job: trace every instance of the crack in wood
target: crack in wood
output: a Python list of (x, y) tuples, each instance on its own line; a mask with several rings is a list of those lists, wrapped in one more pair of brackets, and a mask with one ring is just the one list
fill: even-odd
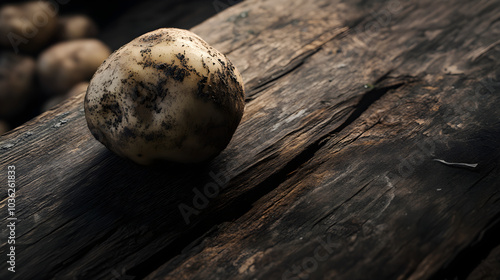
[(374, 103), (381, 98), (388, 92), (399, 88), (404, 85), (416, 81), (416, 79), (412, 77), (408, 76), (393, 78), (388, 75), (393, 71), (388, 71), (376, 81), (373, 88), (365, 93), (359, 97), (358, 96), (359, 100), (354, 107), (355, 109), (347, 119), (338, 127), (326, 135), (325, 138), (329, 138), (336, 134), (340, 133), (344, 129), (355, 121)]
[[(126, 271), (127, 275), (133, 275), (140, 279), (146, 276), (157, 269), (162, 265), (172, 260), (177, 256), (186, 251), (205, 236), (207, 231), (213, 232), (213, 225), (219, 224), (239, 218), (249, 211), (254, 203), (276, 188), (288, 179), (297, 170), (311, 159), (316, 153), (320, 149), (326, 144), (325, 138), (341, 131), (351, 124), (357, 119), (375, 102), (388, 92), (398, 88), (408, 83), (411, 79), (398, 77), (396, 78), (389, 77), (391, 70), (375, 81), (375, 87), (361, 96), (359, 102), (354, 105), (354, 109), (350, 116), (337, 128), (321, 137), (308, 146), (301, 152), (293, 158), (282, 168), (277, 172), (273, 174), (244, 194), (238, 197), (223, 209), (211, 214), (211, 216), (201, 220), (196, 225), (173, 242), (141, 263), (134, 266)], [(362, 191), (369, 183), (356, 192), (353, 196)]]
[(290, 60), (286, 65), (281, 66), (277, 65), (273, 68), (277, 70), (270, 70), (275, 73), (271, 73), (265, 80), (258, 80), (256, 81), (252, 80), (248, 82), (248, 86), (249, 90), (246, 99), (248, 101), (255, 99), (255, 95), (259, 93), (269, 85), (284, 76), (292, 72), (302, 65), (308, 58), (319, 52), (324, 44), (337, 38), (342, 36), (348, 32), (349, 28), (347, 27), (343, 27), (332, 30), (334, 31), (329, 30), (321, 34), (304, 46), (295, 52)]
[(481, 261), (487, 257), (491, 250), (500, 244), (500, 239), (497, 237), (500, 236), (500, 213), (497, 213), (488, 223), (481, 232), (479, 232), (471, 243), (457, 253), (453, 259), (446, 264), (432, 276), (428, 280), (454, 279), (461, 280), (466, 279), (481, 262)]

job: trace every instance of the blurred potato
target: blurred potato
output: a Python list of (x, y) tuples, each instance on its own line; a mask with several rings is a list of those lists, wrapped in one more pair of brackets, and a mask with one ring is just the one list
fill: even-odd
[(58, 39), (61, 41), (73, 40), (87, 38), (95, 37), (98, 32), (98, 28), (96, 24), (93, 20), (88, 17), (84, 15), (73, 15), (69, 16), (63, 16), (59, 18)]
[(47, 44), (53, 37), (57, 30), (57, 11), (49, 2), (39, 1), (26, 2), (28, 3), (6, 5), (0, 8), (0, 45), (10, 48), (17, 53), (19, 50), (29, 52), (37, 52)]
[(102, 62), (111, 54), (111, 50), (102, 42), (96, 39), (80, 39), (56, 44), (44, 51), (40, 56), (37, 63), (37, 71), (41, 87), (48, 96), (54, 96), (63, 95), (67, 92), (74, 86), (80, 82), (89, 80)]
[(35, 69), (36, 65), (34, 60), (30, 57), (7, 52), (2, 52), (0, 55), (0, 117), (7, 118), (18, 116), (22, 114), (29, 102), (33, 92), (34, 84)]

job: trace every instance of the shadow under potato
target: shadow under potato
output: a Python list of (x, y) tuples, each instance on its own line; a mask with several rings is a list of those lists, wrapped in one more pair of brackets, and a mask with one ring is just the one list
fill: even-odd
[(209, 180), (210, 162), (195, 165), (179, 164), (168, 162), (160, 162), (150, 166), (142, 166), (114, 154), (103, 146), (100, 153), (94, 158), (90, 168), (84, 171), (84, 176), (75, 174), (75, 184), (68, 198), (76, 212), (85, 211), (95, 211), (102, 215), (109, 215), (117, 219), (125, 218), (131, 222), (154, 226), (178, 224), (185, 227), (182, 216), (178, 209), (179, 204), (188, 200), (193, 196), (192, 188), (201, 186)]
[[(187, 223), (178, 208), (181, 203), (190, 203), (193, 199), (193, 188), (202, 189), (204, 184), (213, 181), (210, 172), (219, 172), (221, 156), (211, 161), (202, 164), (192, 165), (163, 162), (150, 166), (142, 166), (116, 155), (100, 144), (96, 142), (92, 150), (96, 153), (90, 163), (69, 178), (64, 178), (65, 182), (75, 182), (67, 190), (64, 200), (59, 206), (62, 215), (66, 215), (72, 226), (64, 225), (72, 243), (69, 247), (86, 245), (79, 252), (88, 255), (83, 262), (93, 262), (97, 259), (111, 265), (131, 256), (124, 252), (139, 251), (158, 242), (162, 245), (146, 248), (148, 259), (133, 263), (132, 271), (127, 271), (127, 275), (144, 276), (150, 271), (150, 266), (155, 267), (179, 253), (198, 235), (200, 223), (204, 224), (204, 218), (214, 219), (213, 214), (191, 216), (192, 223)], [(119, 244), (119, 250), (114, 250), (114, 256), (110, 255), (107, 248), (112, 243)], [(96, 277), (95, 271), (80, 275), (92, 278)], [(67, 242), (67, 240), (61, 240), (57, 242)], [(117, 252), (123, 249), (123, 254)], [(216, 200), (212, 204), (219, 204)]]

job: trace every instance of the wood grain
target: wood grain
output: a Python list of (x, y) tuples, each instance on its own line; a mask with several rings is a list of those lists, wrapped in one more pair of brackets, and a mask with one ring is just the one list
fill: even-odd
[[(16, 235), (19, 269), (13, 279), (230, 279), (443, 279), (466, 278), (479, 264), (471, 260), (485, 257), (499, 242), (494, 238), (500, 216), (499, 173), (500, 148), (499, 69), (500, 49), (498, 45), (500, 4), (496, 1), (316, 1), (250, 0), (221, 12), (192, 30), (228, 56), (243, 75), (247, 91), (247, 107), (242, 121), (229, 147), (209, 164), (193, 166), (167, 164), (150, 167), (138, 166), (111, 153), (91, 136), (85, 125), (81, 94), (0, 138), (0, 168), (16, 165), (17, 186), (16, 213), (19, 220)], [(478, 163), (476, 168), (448, 166), (434, 159), (457, 163)], [(178, 207), (191, 207), (195, 212), (184, 217)], [(220, 190), (212, 197), (202, 200), (200, 193)], [(6, 192), (2, 192), (1, 212), (6, 213)], [(0, 278), (11, 277), (2, 262)]]

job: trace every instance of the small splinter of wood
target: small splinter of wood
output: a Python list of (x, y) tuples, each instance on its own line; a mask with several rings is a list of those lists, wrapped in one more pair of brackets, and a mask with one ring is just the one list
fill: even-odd
[(476, 163), (472, 164), (468, 163), (462, 163), (448, 162), (444, 160), (440, 159), (433, 159), (433, 160), (444, 164), (447, 165), (459, 167), (464, 167), (475, 168), (479, 165)]

